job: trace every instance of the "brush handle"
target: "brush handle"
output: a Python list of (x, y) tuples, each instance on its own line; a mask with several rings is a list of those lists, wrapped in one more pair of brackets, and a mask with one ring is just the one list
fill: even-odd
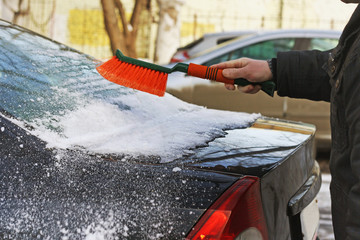
[(235, 84), (241, 86), (245, 86), (250, 84), (255, 85), (260, 85), (262, 90), (263, 91), (268, 94), (268, 95), (273, 97), (275, 89), (275, 84), (272, 80), (264, 81), (266, 82), (254, 83), (242, 78), (236, 79), (231, 79), (225, 78), (222, 74), (222, 69), (214, 68), (196, 64), (190, 63), (188, 69), (187, 74), (193, 76), (205, 79), (207, 79), (228, 84)]

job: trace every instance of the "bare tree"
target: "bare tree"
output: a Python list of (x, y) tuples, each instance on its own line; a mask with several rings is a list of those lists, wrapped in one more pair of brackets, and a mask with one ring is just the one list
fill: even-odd
[(23, 17), (29, 15), (30, 11), (30, 0), (14, 0), (10, 1), (6, 0), (3, 0), (4, 7), (6, 8), (7, 12), (8, 12), (6, 16), (4, 16), (6, 20), (10, 21), (16, 24), (18, 23), (20, 17)]
[[(132, 57), (136, 57), (136, 40), (140, 21), (139, 21), (141, 12), (145, 9), (148, 0), (135, 0), (134, 6), (131, 18), (129, 23), (125, 14), (125, 10), (121, 0), (101, 0), (104, 18), (104, 24), (110, 40), (112, 52), (115, 53), (116, 49), (120, 49), (125, 55)], [(120, 22), (123, 30), (119, 27), (118, 16), (120, 17)]]
[(173, 55), (180, 44), (180, 29), (181, 25), (180, 16), (180, 11), (182, 6), (185, 2), (185, 0), (157, 0), (160, 10), (159, 14), (160, 18), (159, 23), (157, 36), (155, 57), (155, 61), (161, 64), (164, 63), (168, 63)]
[(283, 25), (283, 21), (284, 7), (284, 0), (279, 0), (279, 5), (278, 20), (278, 28), (281, 29)]

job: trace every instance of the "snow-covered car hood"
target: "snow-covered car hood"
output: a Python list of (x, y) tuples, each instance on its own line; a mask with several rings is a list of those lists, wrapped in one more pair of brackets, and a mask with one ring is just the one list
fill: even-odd
[[(237, 180), (245, 175), (252, 175), (261, 177), (284, 162), (311, 139), (311, 134), (305, 132), (301, 133), (288, 132), (259, 128), (257, 123), (269, 120), (258, 120), (252, 128), (228, 130), (223, 137), (214, 139), (204, 146), (193, 149), (189, 155), (170, 162), (163, 162), (156, 156), (143, 156), (135, 158), (124, 155), (89, 154), (81, 150), (50, 149), (46, 147), (47, 144), (5, 118), (0, 118), (0, 128), (5, 129), (2, 133), (0, 153), (1, 157), (0, 200), (0, 236), (8, 239), (29, 238), (86, 239), (180, 239), (184, 237), (200, 217), (223, 192)], [(273, 141), (264, 141), (264, 134), (274, 137)], [(14, 139), (21, 139), (21, 144), (14, 144)]]

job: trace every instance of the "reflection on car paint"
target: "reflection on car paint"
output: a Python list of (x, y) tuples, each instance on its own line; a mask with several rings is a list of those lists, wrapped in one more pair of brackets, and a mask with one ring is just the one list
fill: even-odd
[[(201, 148), (192, 158), (195, 163), (191, 166), (198, 166), (202, 168), (214, 168), (216, 169), (223, 168), (230, 172), (237, 172), (240, 167), (249, 174), (262, 175), (275, 166), (298, 147), (298, 145), (305, 141), (309, 138), (310, 135), (290, 132), (251, 128), (252, 129), (239, 129), (227, 131), (226, 138), (218, 138), (211, 142), (210, 142), (208, 147)], [(196, 163), (196, 159), (201, 159), (199, 163)]]

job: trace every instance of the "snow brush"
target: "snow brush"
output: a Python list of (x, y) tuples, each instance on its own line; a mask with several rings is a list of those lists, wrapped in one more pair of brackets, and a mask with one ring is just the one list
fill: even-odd
[(160, 96), (164, 96), (166, 88), (168, 74), (175, 72), (183, 72), (188, 74), (188, 75), (224, 83), (245, 86), (251, 84), (259, 84), (264, 92), (273, 97), (275, 87), (275, 83), (271, 80), (260, 83), (253, 83), (243, 78), (235, 79), (229, 79), (222, 76), (222, 69), (215, 68), (194, 64), (177, 63), (174, 67), (169, 68), (132, 58), (123, 55), (120, 50), (117, 50), (115, 55), (111, 59), (96, 67), (97, 71), (106, 79), (117, 84), (149, 93)]

